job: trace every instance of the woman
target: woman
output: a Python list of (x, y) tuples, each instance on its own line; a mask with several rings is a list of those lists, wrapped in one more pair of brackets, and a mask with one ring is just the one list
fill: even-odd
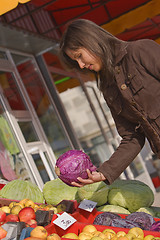
[(98, 85), (111, 112), (117, 128), (118, 132), (122, 138), (121, 143), (112, 156), (99, 167), (96, 172), (88, 172), (88, 179), (77, 178), (81, 183), (71, 183), (75, 186), (81, 187), (81, 186), (103, 180), (108, 184), (110, 184), (119, 177), (122, 172), (126, 169), (135, 158), (144, 146), (146, 137), (149, 141), (153, 152), (160, 157), (160, 73), (160, 46), (152, 40), (145, 39), (129, 42), (122, 41), (113, 36), (102, 28), (89, 20), (80, 19), (72, 22), (67, 28), (62, 37), (60, 45), (60, 58), (65, 65), (72, 69), (84, 71), (84, 70), (91, 71), (95, 73)]

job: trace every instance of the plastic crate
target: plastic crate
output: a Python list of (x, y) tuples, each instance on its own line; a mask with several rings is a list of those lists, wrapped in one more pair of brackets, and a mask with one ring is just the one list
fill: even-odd
[[(84, 223), (76, 222), (72, 225), (66, 230), (61, 229), (61, 228), (54, 224), (50, 224), (44, 228), (48, 231), (48, 234), (56, 233), (61, 237), (67, 233), (74, 233), (78, 235), (80, 234), (85, 226), (89, 224)], [(125, 231), (123, 232), (128, 233), (129, 229), (125, 228), (121, 228), (108, 226), (100, 225), (94, 225), (98, 231), (102, 231), (101, 232), (106, 229), (111, 229), (115, 231), (116, 233), (120, 231)], [(151, 235), (153, 235), (155, 237), (160, 237), (160, 232), (150, 231), (143, 230), (144, 234), (144, 236)]]
[[(93, 224), (95, 217), (100, 214), (104, 212), (100, 211), (98, 211), (94, 208), (92, 212), (91, 213), (82, 209), (78, 208), (77, 207), (77, 211), (75, 211), (72, 215), (71, 213), (72, 217), (73, 217), (79, 222), (91, 224)], [(122, 217), (120, 218), (126, 219), (124, 218), (128, 215), (126, 214), (120, 214), (116, 213), (120, 216)], [(154, 217), (155, 221), (160, 221), (160, 218), (155, 218)]]

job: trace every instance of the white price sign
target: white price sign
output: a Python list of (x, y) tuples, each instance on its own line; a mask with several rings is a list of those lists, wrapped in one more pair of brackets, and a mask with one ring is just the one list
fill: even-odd
[(90, 200), (84, 199), (80, 204), (78, 207), (79, 208), (85, 210), (89, 212), (92, 212), (95, 207), (97, 204), (98, 203)]
[(52, 222), (55, 224), (64, 230), (65, 230), (69, 227), (75, 222), (78, 221), (67, 213), (65, 212), (62, 214), (57, 216), (59, 217)]

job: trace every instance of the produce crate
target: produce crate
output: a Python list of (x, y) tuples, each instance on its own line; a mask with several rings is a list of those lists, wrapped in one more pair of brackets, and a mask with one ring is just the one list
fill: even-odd
[[(45, 227), (45, 228), (48, 232), (48, 234), (57, 233), (61, 238), (64, 234), (69, 233), (74, 233), (78, 235), (82, 232), (82, 229), (89, 224), (84, 223), (76, 222), (72, 225), (66, 230), (61, 229), (61, 228), (54, 224), (50, 224)], [(124, 231), (124, 232), (128, 233), (129, 229), (125, 228), (121, 228), (108, 226), (100, 225), (94, 225), (98, 231), (102, 231), (108, 228), (109, 229), (113, 229), (116, 233), (120, 231)], [(155, 237), (160, 237), (160, 232), (153, 231), (149, 231), (143, 230), (144, 234), (144, 236), (151, 235), (153, 235)], [(21, 240), (23, 240), (22, 238)]]
[[(92, 212), (89, 212), (79, 208), (78, 207), (76, 212), (75, 210), (75, 212), (71, 214), (72, 216), (73, 217), (79, 222), (90, 224), (93, 224), (95, 217), (100, 214), (104, 212), (100, 211), (98, 211), (94, 208)], [(125, 219), (125, 216), (126, 218), (127, 214), (120, 214), (116, 213), (120, 216), (121, 216), (121, 218)], [(160, 218), (155, 218), (154, 217), (155, 221), (160, 221)]]
[(12, 202), (20, 202), (17, 200), (8, 199), (4, 198), (0, 198), (0, 207), (6, 206), (10, 206), (8, 205)]
[[(64, 210), (68, 213), (74, 213), (76, 210), (77, 212), (78, 204), (76, 200), (62, 200), (61, 202), (54, 206), (57, 207), (61, 205), (65, 206), (64, 207)], [(5, 206), (10, 206), (8, 205), (12, 202), (20, 202), (17, 200), (2, 198), (0, 198), (0, 207)], [(36, 203), (37, 205), (41, 205), (43, 203)]]

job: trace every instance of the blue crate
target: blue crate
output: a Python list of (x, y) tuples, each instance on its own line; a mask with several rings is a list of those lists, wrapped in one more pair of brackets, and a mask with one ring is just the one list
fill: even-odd
[(27, 227), (23, 229), (20, 236), (19, 240), (23, 240), (28, 237), (30, 237), (30, 235), (31, 231), (35, 228), (29, 227)]

